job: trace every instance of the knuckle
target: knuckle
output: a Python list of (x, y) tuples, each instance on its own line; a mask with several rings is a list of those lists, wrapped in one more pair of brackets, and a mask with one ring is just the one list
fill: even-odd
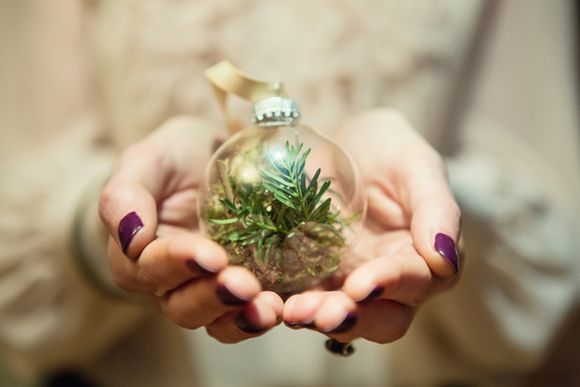
[(121, 154), (120, 157), (119, 161), (120, 165), (124, 165), (131, 162), (132, 161), (137, 158), (139, 158), (144, 154), (148, 154), (143, 152), (142, 147), (144, 147), (142, 145), (139, 141), (138, 143), (132, 144), (126, 147)]
[(384, 284), (385, 288), (385, 292), (396, 292), (398, 289), (401, 282), (401, 274), (405, 269), (405, 265), (402, 261), (402, 257), (396, 255), (389, 258), (385, 265), (389, 272), (391, 273), (388, 278), (388, 281)]
[(462, 215), (462, 212), (460, 207), (456, 201), (454, 200), (452, 200), (450, 204), (450, 211), (453, 217), (457, 219), (461, 219)]
[(106, 218), (109, 211), (108, 211), (115, 202), (116, 192), (116, 186), (110, 183), (103, 188), (99, 197), (98, 205), (98, 209), (99, 215), (103, 221), (106, 221)]
[(115, 182), (111, 181), (104, 187), (99, 196), (98, 203), (98, 210), (101, 220), (105, 223), (111, 223), (115, 215), (115, 211), (121, 206), (126, 203), (131, 203), (135, 201), (136, 197), (136, 193), (120, 182)]

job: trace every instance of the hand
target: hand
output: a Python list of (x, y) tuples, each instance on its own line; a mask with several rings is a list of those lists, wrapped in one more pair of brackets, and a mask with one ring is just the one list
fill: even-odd
[(177, 325), (190, 329), (205, 326), (210, 335), (223, 342), (236, 342), (259, 335), (279, 323), (284, 303), (274, 292), (262, 292), (258, 280), (245, 268), (228, 266), (227, 253), (218, 245), (200, 235), (197, 222), (197, 193), (206, 165), (219, 135), (206, 123), (181, 116), (169, 121), (145, 139), (130, 147), (123, 153), (118, 167), (100, 197), (99, 213), (110, 234), (108, 258), (114, 282), (125, 291), (152, 295), (164, 313)]
[(460, 212), (448, 187), (445, 166), (437, 152), (397, 113), (389, 110), (374, 110), (353, 118), (339, 131), (339, 140), (359, 166), (368, 198), (368, 212), (360, 242), (355, 249), (353, 270), (346, 273), (341, 291), (311, 291), (293, 296), (285, 303), (284, 320), (289, 326), (314, 328), (341, 342), (348, 342), (359, 337), (380, 343), (392, 342), (405, 334), (413, 319), (416, 308), (430, 296), (450, 287), (456, 282), (460, 264), (456, 247), (460, 232)]

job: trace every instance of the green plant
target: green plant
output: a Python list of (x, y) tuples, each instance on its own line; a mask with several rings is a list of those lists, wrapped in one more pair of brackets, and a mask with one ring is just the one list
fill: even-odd
[(232, 263), (245, 265), (258, 275), (265, 287), (280, 291), (292, 291), (306, 286), (311, 282), (330, 275), (338, 266), (340, 259), (339, 249), (346, 244), (342, 231), (345, 224), (332, 204), (330, 180), (321, 178), (321, 168), (317, 169), (311, 178), (306, 175), (306, 163), (312, 149), (303, 150), (303, 144), (292, 145), (286, 141), (283, 152), (278, 152), (276, 156), (269, 156), (257, 164), (260, 180), (251, 184), (241, 182), (231, 173), (228, 160), (218, 161), (218, 167), (221, 183), (216, 190), (207, 214), (210, 236), (225, 247), (229, 254)]

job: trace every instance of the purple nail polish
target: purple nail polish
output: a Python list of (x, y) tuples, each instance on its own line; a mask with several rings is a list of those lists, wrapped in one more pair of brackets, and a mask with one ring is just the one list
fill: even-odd
[(447, 235), (442, 233), (435, 234), (434, 246), (435, 250), (452, 265), (456, 274), (459, 267), (458, 252), (455, 243), (452, 238)]
[(250, 322), (244, 314), (243, 311), (236, 316), (235, 321), (236, 326), (242, 331), (251, 334), (255, 334), (263, 332), (267, 330), (262, 328), (257, 327)]
[(334, 339), (328, 339), (325, 343), (326, 349), (333, 354), (347, 357), (351, 355), (356, 351), (351, 343), (343, 343), (338, 341)]
[(144, 225), (140, 217), (133, 211), (124, 216), (121, 220), (119, 224), (118, 231), (118, 235), (119, 241), (121, 245), (123, 253), (127, 254), (126, 253), (130, 243), (138, 231), (144, 227)]
[(384, 287), (380, 286), (375, 286), (368, 295), (358, 302), (363, 303), (369, 301), (370, 301), (379, 297), (383, 294), (384, 290)]
[(246, 305), (249, 301), (240, 298), (236, 296), (229, 291), (225, 285), (219, 285), (216, 290), (216, 295), (222, 304), (228, 306), (241, 306)]
[(326, 333), (335, 334), (345, 333), (349, 331), (355, 326), (357, 322), (357, 317), (353, 314), (355, 313), (348, 312), (343, 321), (335, 328), (328, 332)]
[(298, 328), (302, 327), (300, 323), (293, 323), (285, 321), (284, 320), (284, 324), (288, 327), (293, 329)]
[(300, 322), (292, 323), (284, 321), (284, 324), (291, 328), (297, 329), (298, 328), (312, 329), (316, 329), (315, 325), (313, 321), (307, 322)]
[(192, 258), (187, 260), (186, 259), (185, 263), (189, 270), (190, 270), (195, 273), (196, 273), (203, 275), (211, 275), (216, 273), (216, 271), (211, 270), (203, 266), (197, 261)]

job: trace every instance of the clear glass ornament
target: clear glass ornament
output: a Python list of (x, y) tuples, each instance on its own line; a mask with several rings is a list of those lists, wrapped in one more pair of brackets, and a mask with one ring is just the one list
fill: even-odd
[(276, 96), (259, 101), (254, 107), (255, 124), (235, 134), (216, 151), (209, 163), (200, 202), (200, 218), (208, 236), (222, 245), (228, 253), (231, 264), (244, 266), (256, 275), (265, 289), (281, 293), (291, 293), (314, 287), (338, 270), (342, 261), (356, 241), (356, 235), (365, 214), (366, 203), (356, 169), (348, 155), (335, 143), (310, 128), (298, 124), (299, 113), (295, 102), (288, 98)]

